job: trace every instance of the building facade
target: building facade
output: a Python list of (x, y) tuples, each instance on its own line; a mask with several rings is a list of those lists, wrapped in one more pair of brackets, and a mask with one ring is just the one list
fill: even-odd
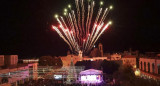
[(0, 69), (1, 67), (0, 72), (0, 86), (18, 86), (18, 84), (23, 84), (25, 80), (28, 80), (31, 76), (32, 78), (33, 79), (37, 79), (38, 76), (37, 71), (37, 63), (22, 64), (18, 64), (18, 55), (0, 55), (0, 63), (1, 61)]
[(160, 59), (155, 57), (154, 58), (152, 57), (153, 58), (141, 57), (139, 60), (139, 68), (141, 71), (141, 72), (150, 77), (155, 79), (159, 79), (160, 81)]
[(103, 56), (103, 47), (102, 43), (99, 43), (98, 47), (101, 55), (102, 58)]
[(17, 65), (18, 61), (18, 55), (4, 55), (4, 62), (6, 66)]
[(121, 60), (121, 54), (116, 53), (114, 54), (111, 55), (111, 60)]
[(0, 66), (4, 66), (4, 55), (0, 55)]
[(122, 56), (122, 60), (123, 64), (129, 64), (134, 68), (136, 68), (136, 56), (131, 55), (127, 55), (123, 57)]

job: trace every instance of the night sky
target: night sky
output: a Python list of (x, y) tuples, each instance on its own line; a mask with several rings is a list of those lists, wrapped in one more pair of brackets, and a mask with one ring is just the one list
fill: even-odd
[[(63, 10), (69, 3), (74, 4), (72, 0), (0, 0), (1, 5), (0, 9), (1, 9), (0, 13), (1, 17), (0, 30), (0, 54), (17, 54), (21, 57), (29, 57), (47, 55), (52, 55), (57, 56), (66, 55), (66, 53), (69, 48), (65, 42), (60, 38), (56, 32), (51, 29), (51, 25), (57, 25), (54, 16), (55, 13), (62, 14)], [(111, 4), (115, 7), (109, 14), (107, 18), (109, 20), (110, 18), (113, 22), (113, 25), (107, 30), (105, 32), (100, 38), (97, 43), (101, 42), (104, 46), (104, 52), (120, 52), (131, 48), (134, 50), (138, 50), (142, 52), (146, 52), (153, 51), (160, 52), (160, 1), (148, 0), (103, 0), (105, 3), (105, 8)], [(99, 4), (99, 0), (95, 0), (97, 5)]]

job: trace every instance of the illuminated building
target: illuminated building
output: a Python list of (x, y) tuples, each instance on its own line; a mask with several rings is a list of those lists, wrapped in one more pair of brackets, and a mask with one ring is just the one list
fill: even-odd
[(38, 63), (39, 61), (39, 59), (23, 59), (23, 61), (22, 59), (23, 63)]
[(4, 55), (0, 55), (0, 66), (3, 66), (4, 64)]
[(136, 68), (136, 56), (131, 55), (127, 55), (127, 56), (122, 57), (123, 64), (128, 64), (132, 66), (134, 68)]
[(103, 47), (102, 43), (99, 43), (98, 47), (101, 55), (102, 58), (103, 56)]
[[(32, 79), (36, 79), (37, 77), (37, 72), (36, 74), (37, 68), (37, 63), (23, 64), (18, 64), (18, 55), (4, 55), (0, 55), (0, 62), (4, 63), (5, 64), (0, 66), (1, 67), (0, 72), (0, 86), (9, 86), (13, 85), (14, 86), (19, 86), (17, 85), (22, 84), (25, 82), (23, 81), (29, 80), (30, 76), (32, 76)], [(4, 56), (4, 59), (2, 59), (3, 57)]]
[(152, 54), (153, 55), (149, 56), (140, 57), (139, 62), (139, 68), (141, 71), (141, 75), (148, 78), (159, 79), (160, 81), (160, 56), (159, 55), (152, 57), (154, 55)]
[(4, 55), (4, 62), (6, 66), (17, 65), (18, 61), (18, 55)]
[(116, 53), (114, 54), (111, 55), (111, 60), (121, 60), (121, 54)]

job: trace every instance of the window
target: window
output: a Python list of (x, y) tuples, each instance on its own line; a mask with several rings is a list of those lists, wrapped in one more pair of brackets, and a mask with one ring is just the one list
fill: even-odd
[(142, 60), (141, 62), (141, 71), (142, 69)]
[(150, 74), (150, 63), (148, 61), (148, 71)]
[(160, 64), (158, 64), (158, 74), (160, 74)]
[(155, 67), (153, 62), (152, 65), (152, 72), (155, 73)]
[(146, 62), (144, 62), (144, 71), (146, 71)]

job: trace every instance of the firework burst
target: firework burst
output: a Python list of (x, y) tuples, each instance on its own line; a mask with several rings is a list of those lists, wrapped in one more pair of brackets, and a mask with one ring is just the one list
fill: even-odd
[[(77, 9), (73, 10), (72, 11), (71, 6), (69, 3), (68, 8), (69, 9), (65, 8), (64, 11), (64, 16), (66, 17), (58, 16), (56, 13), (55, 17), (59, 24), (59, 26), (55, 27), (57, 26), (52, 25), (52, 27), (59, 35), (69, 46), (70, 50), (74, 53), (78, 53), (80, 50), (84, 53), (86, 53), (90, 51), (93, 47), (96, 42), (102, 34), (108, 27), (108, 26), (112, 24), (112, 22), (111, 21), (105, 24), (104, 21), (106, 17), (109, 12), (113, 7), (111, 6), (103, 10), (102, 5), (104, 4), (101, 0), (100, 5), (98, 11), (99, 12), (94, 12), (95, 8), (95, 2), (90, 0), (86, 1), (87, 5), (85, 3), (85, 0), (75, 0), (75, 8)], [(94, 21), (92, 17), (96, 13), (96, 17)], [(93, 21), (95, 22), (92, 22)]]

